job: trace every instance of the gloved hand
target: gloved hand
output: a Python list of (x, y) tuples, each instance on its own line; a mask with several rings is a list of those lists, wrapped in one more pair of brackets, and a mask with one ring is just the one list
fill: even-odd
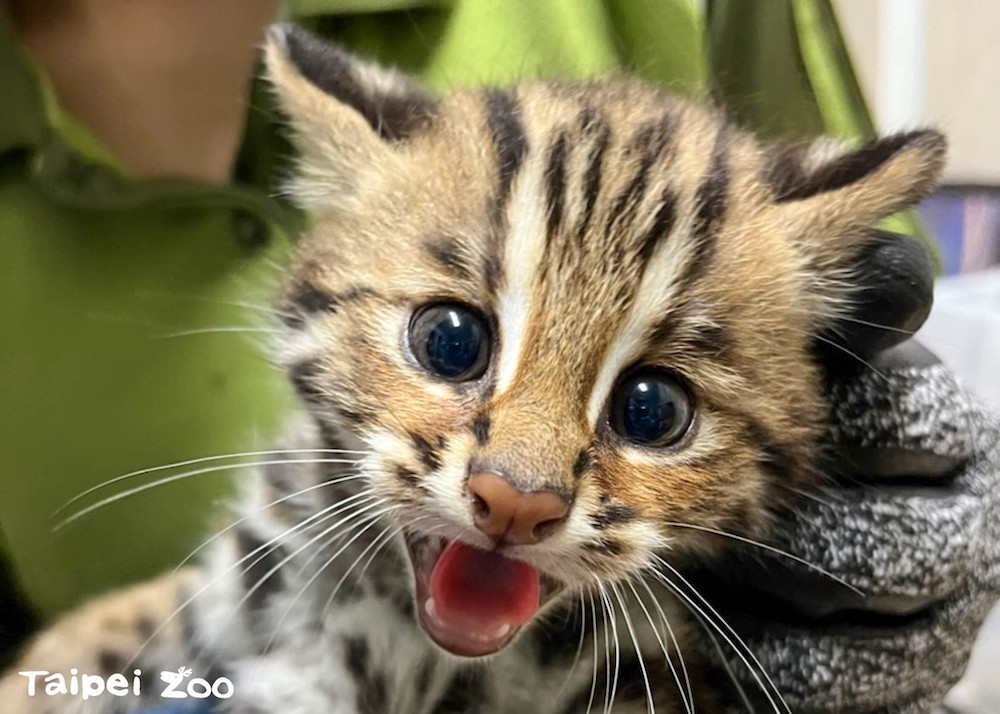
[[(968, 395), (933, 355), (912, 341), (900, 343), (924, 321), (931, 304), (931, 269), (921, 246), (910, 238), (878, 234), (859, 263), (865, 289), (855, 312), (821, 341), (820, 356), (826, 368), (832, 419), (824, 443), (825, 486), (800, 498), (793, 513), (783, 514), (769, 544), (815, 566), (757, 547), (738, 545), (728, 556), (688, 578), (745, 641), (795, 714), (929, 713), (963, 673), (977, 630), (1000, 595), (1000, 422)], [(772, 693), (775, 709), (748, 668), (716, 632), (717, 648), (707, 636), (706, 654), (717, 663), (716, 682), (732, 711), (786, 711)]]

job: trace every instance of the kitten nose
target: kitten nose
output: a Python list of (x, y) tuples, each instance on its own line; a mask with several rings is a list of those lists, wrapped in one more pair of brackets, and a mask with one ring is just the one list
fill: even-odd
[(482, 532), (493, 539), (519, 545), (536, 543), (549, 535), (554, 527), (565, 519), (569, 511), (569, 505), (564, 498), (552, 492), (523, 492), (502, 476), (492, 473), (480, 473), (469, 476), (468, 487), (472, 500), (473, 517), (476, 527)]

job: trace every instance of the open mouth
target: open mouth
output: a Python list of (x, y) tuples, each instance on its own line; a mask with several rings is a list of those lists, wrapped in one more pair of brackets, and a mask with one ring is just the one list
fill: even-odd
[(453, 654), (465, 657), (478, 657), (497, 652), (509, 643), (517, 633), (562, 587), (526, 562), (508, 558), (496, 551), (482, 550), (458, 541), (448, 542), (440, 538), (408, 534), (405, 539), (414, 569), (416, 608), (421, 626), (438, 645)]

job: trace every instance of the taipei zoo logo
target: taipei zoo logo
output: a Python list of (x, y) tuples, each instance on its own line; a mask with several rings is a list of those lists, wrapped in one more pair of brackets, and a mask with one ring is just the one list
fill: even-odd
[[(17, 674), (26, 678), (28, 697), (67, 695), (85, 700), (106, 695), (115, 697), (142, 696), (142, 672), (138, 669), (133, 670), (131, 681), (125, 674), (117, 673), (105, 677), (93, 674), (80, 674), (76, 668), (71, 668), (68, 675), (61, 673), (42, 670), (32, 671), (21, 671)], [(161, 683), (157, 695), (164, 699), (228, 699), (234, 695), (234, 683), (228, 677), (219, 677), (212, 681), (199, 677), (192, 677), (192, 669), (183, 666), (174, 671), (161, 671), (158, 676)]]

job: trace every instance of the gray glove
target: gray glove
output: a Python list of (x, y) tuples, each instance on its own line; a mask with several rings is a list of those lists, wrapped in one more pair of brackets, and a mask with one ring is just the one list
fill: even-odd
[[(705, 653), (717, 663), (716, 688), (724, 692), (731, 711), (776, 711), (763, 691), (771, 686), (760, 670), (765, 671), (794, 714), (891, 712), (928, 714), (963, 673), (977, 630), (1000, 595), (1000, 423), (964, 391), (932, 354), (912, 342), (889, 348), (900, 337), (859, 329), (847, 344), (869, 364), (847, 368), (848, 361), (827, 357), (831, 414), (824, 469), (830, 478), (823, 488), (799, 500), (794, 513), (784, 514), (769, 544), (815, 566), (755, 547), (738, 546), (723, 559), (689, 575), (690, 581), (742, 638), (760, 663), (747, 666), (718, 631), (706, 624)], [(915, 328), (925, 318), (930, 298), (921, 303), (920, 289), (898, 299), (901, 275), (912, 276), (914, 253), (897, 264), (880, 259), (873, 270), (883, 283), (867, 306), (882, 302), (882, 313), (864, 321)], [(895, 256), (914, 250), (911, 243), (895, 243), (890, 250)], [(786, 711), (772, 691), (778, 711)], [(885, 252), (883, 242), (870, 255)]]

